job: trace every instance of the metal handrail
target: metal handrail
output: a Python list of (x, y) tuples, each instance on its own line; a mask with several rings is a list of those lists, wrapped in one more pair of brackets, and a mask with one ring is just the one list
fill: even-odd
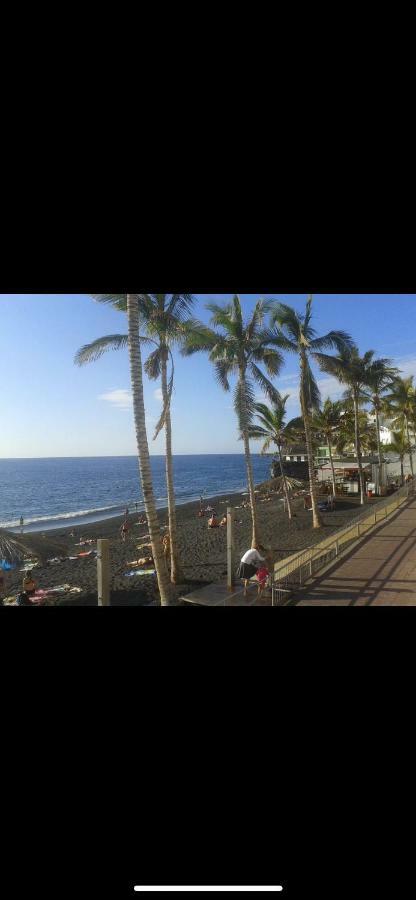
[(395, 511), (415, 492), (415, 485), (412, 481), (409, 485), (403, 486), (397, 493), (384, 504), (378, 504), (368, 516), (361, 515), (354, 518), (348, 525), (336, 531), (327, 539), (298, 553), (286, 558), (275, 565), (274, 569), (272, 587), (272, 605), (277, 605), (284, 600), (289, 598), (294, 589), (301, 586), (321, 569), (339, 556), (346, 549), (347, 545), (358, 540), (363, 533), (364, 528), (368, 533)]

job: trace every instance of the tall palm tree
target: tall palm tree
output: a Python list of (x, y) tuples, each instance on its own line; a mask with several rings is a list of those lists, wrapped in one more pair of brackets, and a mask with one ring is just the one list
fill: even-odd
[(139, 324), (139, 294), (127, 294), (127, 307), (130, 365), (134, 415), (141, 481), (152, 549), (157, 575), (162, 606), (169, 604), (170, 597), (169, 580), (167, 575), (161, 538), (160, 527), (155, 503), (146, 427), (142, 369), (141, 346)]
[(272, 445), (277, 446), (278, 457), (281, 473), (283, 489), (286, 501), (289, 520), (293, 518), (287, 479), (284, 469), (282, 457), (282, 448), (293, 443), (293, 433), (291, 432), (292, 422), (285, 423), (286, 411), (286, 405), (290, 395), (284, 395), (271, 408), (264, 404), (259, 403), (255, 405), (255, 409), (257, 422), (249, 428), (249, 435), (250, 439), (263, 440), (262, 454), (267, 453)]
[[(140, 311), (144, 304), (144, 295), (136, 294), (102, 294), (93, 295), (95, 299), (127, 312), (128, 328), (128, 335), (112, 335), (114, 346), (128, 346), (130, 363), (134, 415), (140, 476), (149, 532), (162, 606), (168, 605), (170, 600), (170, 590), (162, 546), (160, 529), (154, 495), (146, 426), (143, 385), (140, 326)], [(92, 349), (90, 358), (97, 358), (108, 348), (100, 347), (96, 341), (95, 356)], [(76, 362), (81, 363), (82, 349), (76, 357)]]
[(415, 377), (411, 376), (407, 378), (395, 378), (389, 394), (385, 398), (385, 407), (393, 418), (393, 426), (399, 430), (404, 428), (406, 432), (412, 477), (414, 477), (413, 454), (414, 435), (412, 442), (410, 434), (410, 425), (414, 422), (416, 415), (416, 389), (413, 383)]
[(329, 450), (329, 454), (332, 476), (333, 489), (334, 499), (336, 496), (336, 486), (335, 471), (333, 457), (333, 447), (341, 428), (343, 406), (341, 401), (332, 401), (328, 397), (321, 410), (315, 411), (311, 419), (311, 428), (316, 434), (321, 436), (327, 443)]
[[(179, 561), (173, 467), (172, 440), (172, 431), (170, 403), (173, 386), (173, 378), (168, 378), (168, 364), (171, 347), (182, 339), (184, 330), (184, 323), (188, 321), (194, 302), (192, 294), (147, 294), (140, 296), (140, 314), (141, 328), (156, 347), (150, 354), (144, 365), (147, 375), (154, 380), (161, 378), (162, 399), (164, 411), (156, 429), (155, 438), (163, 424), (165, 429), (166, 453), (166, 471), (171, 561), (171, 582), (177, 584), (182, 578)], [(128, 334), (104, 336), (81, 348), (76, 357), (76, 362), (81, 365), (97, 359), (106, 351), (125, 348), (128, 344)], [(111, 304), (121, 311), (127, 312), (127, 298), (120, 296)], [(146, 339), (142, 334), (141, 341), (146, 343)]]
[(352, 346), (352, 339), (348, 334), (342, 331), (332, 331), (320, 338), (316, 336), (316, 330), (311, 326), (313, 294), (308, 297), (305, 314), (301, 314), (288, 305), (281, 303), (276, 303), (272, 316), (272, 320), (278, 327), (280, 331), (279, 347), (298, 355), (300, 368), (300, 401), (305, 433), (308, 461), (314, 528), (322, 527), (322, 521), (318, 508), (317, 486), (315, 476), (313, 446), (310, 421), (313, 411), (319, 409), (320, 401), (320, 393), (310, 365), (310, 356), (320, 364), (328, 358), (322, 351), (330, 349), (335, 349), (340, 352)]
[[(247, 322), (244, 321), (240, 298), (236, 294), (231, 303), (221, 306), (209, 303), (206, 308), (212, 313), (211, 328), (193, 323), (189, 331), (186, 343), (182, 351), (183, 355), (189, 356), (198, 352), (207, 352), (214, 367), (217, 380), (225, 392), (230, 390), (230, 376), (236, 376), (236, 384), (234, 394), (234, 405), (244, 446), (252, 514), (252, 547), (259, 547), (259, 533), (249, 434), (255, 410), (254, 384), (258, 385), (266, 396), (274, 403), (278, 402), (280, 395), (269, 379), (279, 374), (283, 361), (282, 355), (276, 348), (276, 332), (264, 325), (265, 316), (270, 312), (270, 304), (265, 301), (257, 301), (253, 314)], [(259, 365), (263, 365), (269, 377), (262, 372)]]
[(380, 415), (383, 411), (384, 405), (384, 396), (394, 380), (399, 374), (398, 370), (392, 366), (392, 361), (382, 357), (371, 362), (368, 368), (367, 377), (367, 382), (365, 394), (371, 401), (376, 420), (377, 440), (377, 449), (380, 468), (383, 463), (383, 458), (380, 435)]
[(409, 446), (404, 430), (392, 433), (392, 440), (388, 447), (386, 448), (388, 452), (396, 454), (399, 456), (401, 467), (401, 484), (403, 487), (405, 478), (404, 473), (404, 460), (409, 451)]
[(359, 423), (359, 416), (360, 408), (367, 398), (365, 390), (369, 383), (371, 367), (373, 364), (375, 352), (371, 350), (360, 356), (358, 348), (354, 345), (347, 347), (336, 357), (319, 360), (322, 370), (336, 377), (340, 383), (346, 386), (345, 398), (352, 402), (355, 420), (355, 447), (359, 474), (361, 501), (361, 505), (365, 505), (365, 484), (362, 463), (362, 454)]

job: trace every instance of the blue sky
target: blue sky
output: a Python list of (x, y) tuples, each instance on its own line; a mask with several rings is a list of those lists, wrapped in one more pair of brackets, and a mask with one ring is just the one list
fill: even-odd
[[(135, 454), (135, 440), (129, 388), (128, 352), (109, 353), (99, 361), (81, 369), (73, 365), (74, 352), (82, 345), (104, 334), (125, 332), (126, 324), (124, 315), (95, 303), (87, 294), (0, 295), (0, 374), (1, 396), (0, 458)], [(416, 294), (315, 294), (314, 299), (314, 324), (319, 334), (338, 327), (350, 332), (363, 352), (371, 348), (381, 355), (393, 357), (406, 374), (416, 374)], [(184, 359), (176, 355), (176, 384), (173, 405), (174, 448), (176, 453), (216, 453), (241, 452), (231, 398), (221, 390), (213, 378), (211, 366), (205, 356)], [(299, 414), (296, 359), (286, 355), (285, 366), (277, 383), (281, 392), (290, 394), (288, 416)], [(161, 405), (157, 384), (146, 381), (145, 390), (149, 437), (160, 413)], [(240, 294), (248, 315), (259, 296), (275, 297), (302, 310), (306, 294), (276, 294)], [(204, 305), (211, 300), (222, 303), (231, 297), (225, 294), (207, 295), (197, 294), (196, 315), (205, 321), (210, 319)], [(319, 372), (318, 376), (323, 398), (340, 396), (339, 384)], [(164, 453), (162, 435), (149, 445), (152, 453)]]

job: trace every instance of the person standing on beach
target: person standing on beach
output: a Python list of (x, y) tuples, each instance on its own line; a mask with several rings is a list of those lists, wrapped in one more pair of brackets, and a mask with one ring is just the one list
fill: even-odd
[(127, 519), (126, 518), (122, 525), (120, 530), (122, 543), (125, 543), (130, 529), (130, 525)]
[(22, 515), (20, 518), (20, 528), (21, 534), (23, 534), (24, 524), (24, 519)]
[(171, 552), (171, 543), (170, 534), (168, 533), (164, 535), (162, 542), (164, 553), (165, 560), (167, 569), (169, 570), (169, 563)]
[[(251, 549), (245, 553), (241, 560), (239, 567), (237, 571), (237, 576), (244, 581), (244, 596), (246, 596), (249, 582), (257, 573), (258, 569), (266, 562), (266, 558), (261, 556), (259, 552), (255, 549)], [(259, 546), (259, 549), (264, 553), (266, 552), (264, 547)]]

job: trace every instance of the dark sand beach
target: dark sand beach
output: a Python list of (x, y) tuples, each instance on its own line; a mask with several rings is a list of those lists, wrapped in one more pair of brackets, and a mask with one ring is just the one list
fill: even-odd
[[(33, 571), (38, 587), (45, 590), (64, 585), (80, 589), (80, 593), (56, 595), (49, 600), (50, 605), (95, 605), (97, 596), (97, 563), (94, 555), (55, 563), (47, 563), (48, 558), (72, 556), (95, 549), (95, 543), (85, 546), (78, 546), (80, 539), (95, 541), (100, 538), (110, 539), (112, 605), (148, 605), (158, 601), (157, 578), (152, 575), (125, 577), (125, 573), (132, 569), (131, 563), (146, 555), (145, 546), (148, 542), (148, 531), (145, 525), (136, 525), (140, 515), (130, 515), (131, 528), (128, 539), (124, 545), (120, 537), (120, 528), (124, 517), (110, 519), (88, 525), (71, 538), (71, 529), (25, 535), (22, 539), (33, 557), (38, 557), (40, 563)], [(258, 508), (261, 539), (268, 552), (269, 569), (280, 559), (313, 545), (349, 523), (351, 519), (368, 514), (368, 504), (362, 509), (357, 499), (338, 500), (335, 512), (323, 514), (324, 528), (313, 532), (311, 513), (305, 510), (303, 498), (293, 499), (295, 516), (290, 523), (279, 495), (273, 494), (270, 502), (261, 502), (259, 493)], [(205, 584), (224, 580), (226, 576), (226, 528), (208, 530), (208, 518), (198, 518), (199, 504), (194, 502), (177, 508), (179, 548), (185, 582), (173, 591), (177, 597)], [(247, 495), (233, 494), (204, 500), (205, 505), (211, 505), (221, 518), (229, 505), (235, 508), (235, 542), (237, 563), (251, 544), (251, 511), (241, 507)], [(7, 595), (11, 596), (22, 590), (23, 573), (18, 568), (8, 576)], [(160, 526), (168, 526), (167, 510), (159, 510)]]

